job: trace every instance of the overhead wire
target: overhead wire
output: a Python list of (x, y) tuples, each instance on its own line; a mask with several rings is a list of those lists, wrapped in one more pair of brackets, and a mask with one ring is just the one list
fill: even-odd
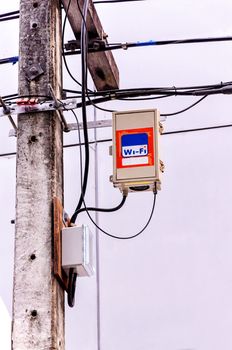
[(170, 113), (161, 113), (160, 116), (164, 116), (164, 117), (177, 115), (185, 112), (192, 108), (201, 102), (207, 97), (209, 96), (207, 95), (204, 96), (194, 103), (187, 107), (183, 109), (176, 112)]
[[(163, 131), (162, 136), (166, 136), (171, 135), (186, 133), (198, 132), (212, 130), (222, 129), (231, 128), (232, 126), (232, 124), (223, 124), (219, 125), (209, 126), (196, 128), (186, 129), (176, 130), (164, 132)], [(112, 138), (108, 138), (104, 139), (100, 139), (93, 141), (89, 141), (89, 145), (92, 144), (99, 143), (105, 143), (112, 142)], [(78, 143), (67, 144), (62, 147), (66, 148), (70, 148), (80, 146), (84, 146), (84, 143), (82, 142)], [(0, 153), (0, 157), (11, 157), (16, 155), (16, 152), (9, 152), (5, 153)]]
[(17, 15), (15, 16), (13, 16), (0, 18), (0, 22), (8, 21), (12, 20), (17, 19), (21, 16)]
[(15, 10), (17, 11), (7, 12), (9, 13), (0, 14), (0, 18), (7, 17), (19, 14), (19, 10)]
[(68, 299), (67, 297), (68, 304), (70, 307), (74, 307), (75, 303), (75, 294), (76, 288), (77, 272), (75, 272), (74, 268), (70, 268), (69, 270), (68, 283)]
[[(126, 50), (130, 48), (140, 48), (152, 46), (164, 46), (169, 45), (190, 44), (203, 43), (224, 42), (228, 42), (232, 41), (232, 36), (227, 36), (225, 37), (215, 37), (199, 38), (185, 39), (163, 40), (152, 40), (146, 41), (128, 42), (113, 44), (115, 43), (108, 43), (104, 46), (96, 47), (92, 48), (92, 47), (88, 48), (88, 51), (92, 53), (96, 52), (120, 50), (121, 49)], [(80, 50), (78, 49), (76, 50), (71, 51), (67, 51), (66, 50), (65, 55), (76, 55), (80, 54)]]
[[(130, 98), (134, 100), (134, 98), (145, 96), (156, 96), (160, 95), (161, 98), (173, 96), (202, 96), (214, 94), (232, 94), (232, 82), (222, 82), (219, 84), (207, 85), (187, 87), (160, 87), (138, 88), (132, 88), (116, 90), (100, 91), (92, 92), (91, 96), (96, 98), (91, 101), (95, 104), (101, 103), (113, 100), (118, 100), (126, 98)], [(63, 90), (72, 94), (76, 93), (79, 94), (79, 91), (65, 89)], [(77, 104), (77, 108), (81, 108), (81, 104)], [(92, 103), (87, 101), (86, 104), (89, 105)]]
[(12, 20), (20, 18), (19, 17), (19, 9), (18, 11), (14, 11), (6, 13), (0, 14), (0, 22)]

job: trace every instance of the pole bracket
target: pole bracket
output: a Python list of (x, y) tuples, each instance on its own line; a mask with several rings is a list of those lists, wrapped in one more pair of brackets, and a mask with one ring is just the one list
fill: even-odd
[(56, 110), (59, 118), (63, 126), (63, 130), (66, 132), (68, 132), (70, 131), (68, 125), (64, 116), (62, 112), (63, 111), (59, 109), (62, 107), (65, 108), (62, 102), (56, 98), (55, 93), (50, 83), (49, 85), (49, 89), (54, 102), (54, 107)]

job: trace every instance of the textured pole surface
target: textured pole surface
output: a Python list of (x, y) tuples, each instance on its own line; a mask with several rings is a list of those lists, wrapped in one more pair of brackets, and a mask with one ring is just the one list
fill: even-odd
[[(52, 202), (54, 195), (63, 200), (62, 130), (56, 112), (43, 112), (31, 114), (18, 115), (17, 164), (15, 260), (14, 267), (13, 319), (12, 330), (12, 350), (45, 350), (64, 349), (64, 293), (53, 275), (52, 236), (53, 225), (52, 220)], [(20, 36), (19, 95), (50, 95), (49, 84), (53, 87), (59, 99), (62, 83), (61, 72), (61, 12), (59, 0), (20, 0)]]

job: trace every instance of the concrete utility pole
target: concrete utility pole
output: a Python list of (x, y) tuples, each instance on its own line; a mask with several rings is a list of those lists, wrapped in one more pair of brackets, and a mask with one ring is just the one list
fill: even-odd
[[(14, 269), (12, 344), (12, 350), (35, 350), (64, 349), (64, 292), (53, 275), (52, 236), (53, 225), (52, 218), (52, 201), (55, 195), (62, 201), (63, 195), (62, 128), (56, 112), (31, 113), (18, 116), (16, 212), (15, 262)], [(61, 72), (61, 8), (59, 0), (20, 0), (20, 35), (19, 94), (29, 96), (50, 95), (49, 84), (52, 86), (58, 98), (60, 98), (62, 81)]]
[[(60, 256), (53, 256), (54, 243), (53, 238), (53, 200), (56, 196), (62, 203), (63, 199), (63, 190), (62, 125), (58, 112), (46, 112), (28, 113), (18, 115), (17, 148), (16, 218), (15, 256), (14, 271), (13, 310), (12, 333), (12, 350), (64, 350), (64, 292), (54, 275), (54, 265), (61, 272)], [(61, 17), (61, 4), (59, 0), (20, 0), (19, 95), (37, 97), (51, 96), (50, 85), (55, 93), (55, 97), (61, 98), (62, 82)], [(117, 67), (111, 53), (98, 53), (90, 56), (89, 67), (91, 74), (98, 89), (118, 88), (119, 75)], [(90, 36), (94, 38), (104, 37), (102, 27), (93, 4), (90, 0), (87, 21), (87, 28)], [(77, 39), (80, 35), (80, 24), (82, 19), (76, 0), (72, 0), (70, 4), (70, 9), (68, 17)], [(67, 11), (67, 0), (62, 0), (64, 6)], [(83, 7), (83, 0), (81, 0), (79, 5)]]

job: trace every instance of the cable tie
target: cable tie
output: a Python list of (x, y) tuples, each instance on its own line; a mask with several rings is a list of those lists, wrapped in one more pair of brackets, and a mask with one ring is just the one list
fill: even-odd
[(19, 61), (19, 57), (17, 56), (13, 56), (15, 57), (11, 57), (9, 60), (9, 62), (13, 64), (14, 65)]
[(110, 92), (109, 97), (111, 100), (115, 100), (117, 98), (116, 93), (111, 93)]
[(123, 50), (127, 50), (128, 48), (128, 43), (122, 43), (121, 46)]
[(175, 92), (175, 96), (177, 96), (177, 89), (174, 85), (173, 87)]

